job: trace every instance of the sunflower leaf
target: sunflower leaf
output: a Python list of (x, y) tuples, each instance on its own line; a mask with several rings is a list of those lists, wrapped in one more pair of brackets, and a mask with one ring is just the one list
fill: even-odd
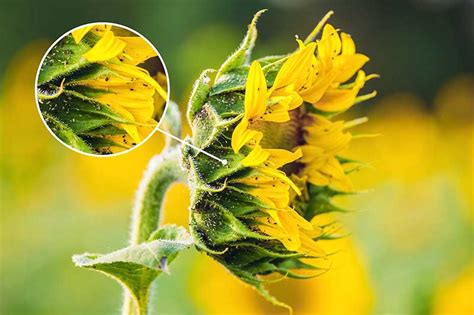
[(105, 274), (116, 280), (122, 285), (128, 289), (135, 302), (139, 314), (145, 314), (148, 305), (149, 289), (152, 283), (163, 271), (167, 271), (167, 265), (173, 261), (180, 251), (184, 250), (192, 245), (192, 240), (184, 228), (172, 225), (168, 225), (161, 228), (154, 232), (148, 241), (137, 245), (133, 245), (104, 255), (87, 253), (80, 255), (74, 255), (72, 259), (76, 266), (97, 271)]

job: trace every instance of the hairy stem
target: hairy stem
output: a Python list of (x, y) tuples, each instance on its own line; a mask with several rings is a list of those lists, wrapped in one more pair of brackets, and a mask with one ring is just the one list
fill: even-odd
[[(133, 212), (130, 241), (130, 245), (136, 245), (141, 243), (147, 241), (150, 236), (160, 225), (161, 211), (165, 197), (167, 191), (173, 183), (185, 181), (186, 176), (179, 164), (179, 156), (180, 152), (179, 147), (168, 148), (161, 154), (152, 158), (140, 184), (136, 197)], [(136, 305), (136, 301), (133, 300), (127, 291), (125, 291), (123, 306), (122, 311), (122, 315), (146, 315), (148, 307), (147, 297), (143, 305)]]

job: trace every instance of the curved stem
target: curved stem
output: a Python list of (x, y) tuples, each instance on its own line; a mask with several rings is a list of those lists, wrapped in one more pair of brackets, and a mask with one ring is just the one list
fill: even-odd
[[(144, 175), (137, 192), (133, 212), (131, 228), (130, 245), (136, 245), (148, 240), (149, 236), (159, 227), (160, 223), (162, 206), (167, 191), (173, 183), (186, 181), (186, 175), (179, 165), (180, 155), (179, 147), (167, 148), (162, 154), (152, 158)], [(122, 315), (147, 315), (147, 305), (137, 306), (127, 291), (125, 291), (122, 311)]]

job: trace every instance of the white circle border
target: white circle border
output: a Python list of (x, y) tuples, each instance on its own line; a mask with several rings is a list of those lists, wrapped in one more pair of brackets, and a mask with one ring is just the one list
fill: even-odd
[[(35, 100), (37, 107), (37, 109), (42, 121), (46, 128), (57, 141), (72, 151), (88, 156), (102, 158), (107, 158), (119, 156), (130, 152), (138, 148), (150, 139), (158, 130), (168, 109), (168, 106), (170, 102), (170, 83), (168, 71), (163, 59), (156, 47), (152, 44), (150, 40), (137, 31), (129, 27), (113, 22), (91, 22), (76, 27), (66, 32), (55, 41), (51, 45), (46, 51), (39, 64), (37, 72), (36, 72), (34, 88), (35, 92)], [(41, 68), (46, 58), (52, 49), (65, 37), (77, 29), (92, 25), (96, 25), (98, 24), (106, 24), (125, 29), (137, 35), (146, 41), (148, 45), (150, 45), (156, 53), (163, 67), (167, 81), (167, 99), (161, 116), (155, 128), (150, 132), (148, 136), (135, 146), (121, 152), (110, 154), (96, 154), (84, 152), (67, 144), (58, 137), (51, 129), (44, 118), (39, 105), (38, 88), (38, 80)]]

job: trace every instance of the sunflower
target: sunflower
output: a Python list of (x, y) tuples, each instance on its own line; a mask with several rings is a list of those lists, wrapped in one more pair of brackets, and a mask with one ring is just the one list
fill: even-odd
[(164, 70), (162, 65), (156, 65), (159, 59), (155, 50), (147, 41), (133, 32), (108, 24), (91, 24), (74, 30), (59, 41), (49, 52), (42, 63), (38, 78), (38, 98), (42, 115), (51, 130), (64, 142), (71, 147), (88, 153), (101, 154), (109, 154), (127, 150), (141, 142), (154, 130), (163, 111), (164, 104), (167, 100), (166, 79), (163, 74)]
[[(192, 144), (228, 162), (225, 166), (188, 147), (183, 147), (183, 164), (188, 170), (192, 190), (191, 217), (191, 230), (198, 248), (206, 252), (229, 269), (232, 273), (253, 286), (272, 303), (286, 306), (268, 294), (263, 286), (264, 276), (278, 273), (285, 277), (303, 278), (313, 276), (321, 272), (318, 262), (327, 262), (327, 254), (317, 245), (320, 241), (337, 237), (340, 227), (333, 223), (323, 223), (317, 218), (320, 214), (342, 210), (332, 204), (331, 197), (355, 192), (348, 174), (359, 167), (356, 162), (344, 157), (353, 136), (349, 129), (366, 121), (365, 117), (349, 121), (337, 120), (336, 117), (356, 104), (374, 97), (376, 92), (359, 95), (366, 82), (378, 75), (368, 75), (361, 69), (370, 58), (357, 52), (352, 37), (326, 23), (332, 12), (328, 13), (304, 41), (297, 39), (297, 50), (285, 56), (271, 56), (255, 60), (249, 59), (257, 34), (255, 24), (262, 11), (256, 14), (240, 47), (217, 71), (206, 70), (197, 81), (189, 103), (188, 118), (193, 129)], [(316, 40), (316, 35), (321, 32), (321, 37)]]

